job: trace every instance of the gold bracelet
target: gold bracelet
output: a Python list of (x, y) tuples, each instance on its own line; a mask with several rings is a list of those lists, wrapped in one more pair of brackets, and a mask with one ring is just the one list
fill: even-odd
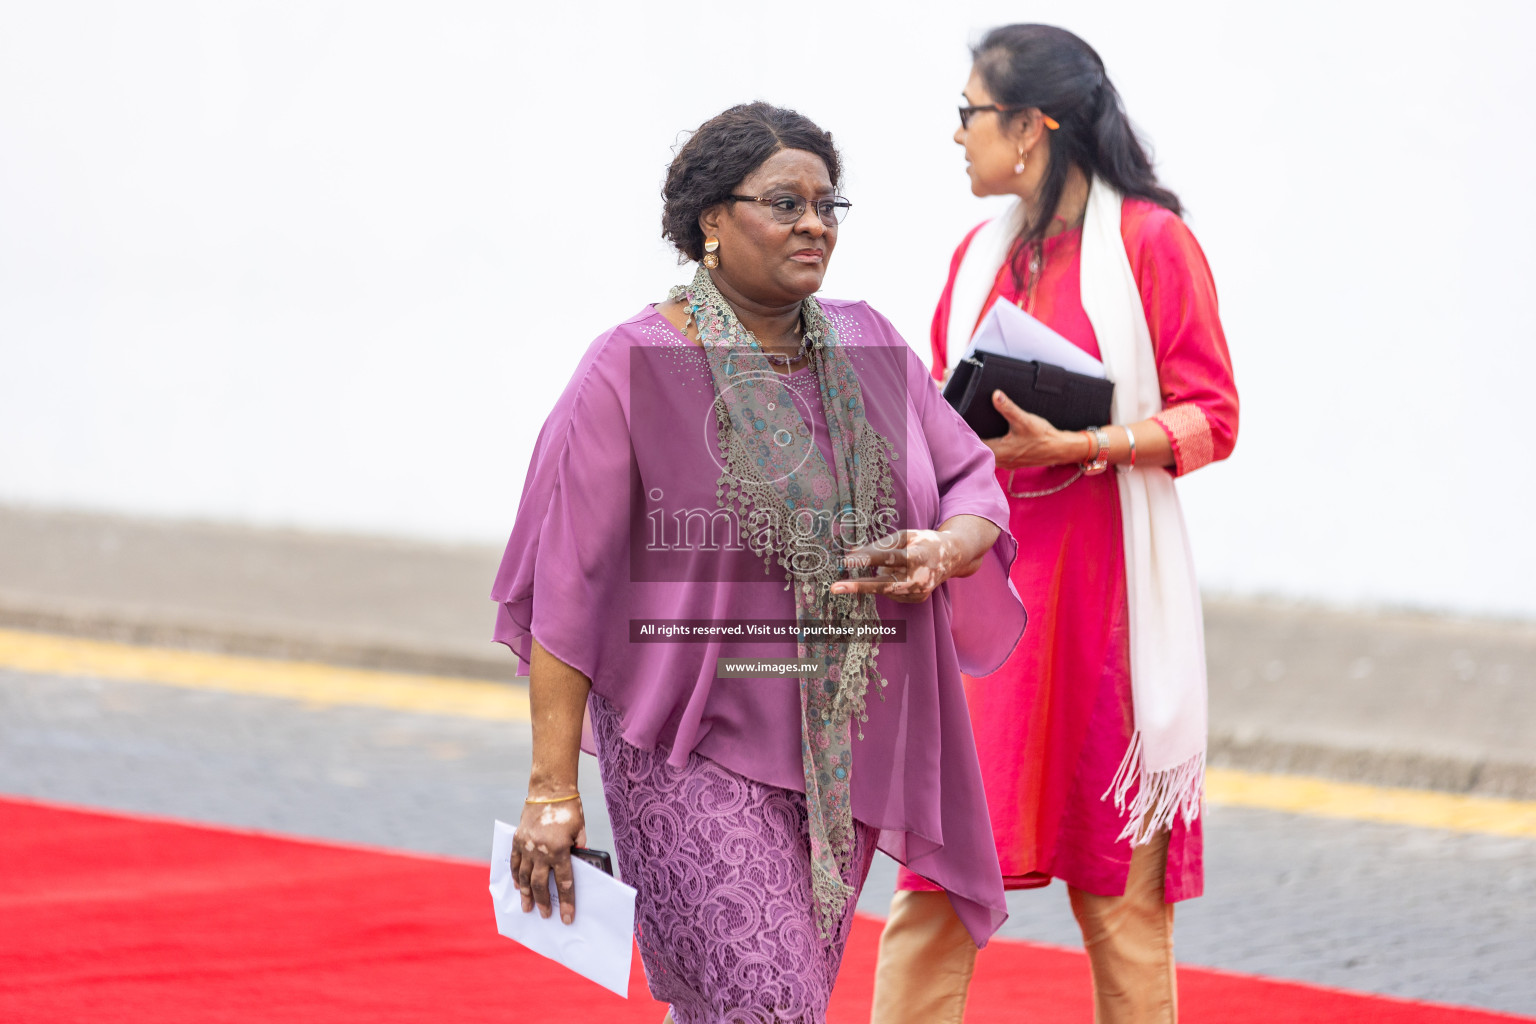
[(525, 803), (530, 804), (550, 804), (568, 801), (581, 798), (579, 792), (565, 796), (548, 798), (538, 798), (532, 797), (526, 798)]

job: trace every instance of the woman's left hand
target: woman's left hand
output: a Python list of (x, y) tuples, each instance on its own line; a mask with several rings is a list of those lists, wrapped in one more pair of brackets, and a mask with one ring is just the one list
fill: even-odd
[(993, 404), (1009, 423), (1009, 432), (1003, 436), (982, 440), (994, 452), (997, 468), (1004, 469), (1051, 466), (1082, 461), (1086, 454), (1083, 450), (1087, 443), (1080, 432), (1067, 432), (1056, 429), (1048, 420), (1024, 410), (999, 390), (993, 393)]
[(873, 593), (883, 595), (902, 603), (924, 602), (948, 578), (973, 574), (998, 535), (997, 527), (987, 520), (972, 516), (956, 516), (936, 530), (902, 530), (850, 551), (843, 562), (849, 568), (877, 567), (877, 576), (869, 579), (839, 581), (830, 587), (833, 594)]

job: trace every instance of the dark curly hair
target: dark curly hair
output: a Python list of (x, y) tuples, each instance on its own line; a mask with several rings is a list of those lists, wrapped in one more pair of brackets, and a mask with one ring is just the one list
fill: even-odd
[(800, 149), (822, 158), (834, 187), (840, 182), (841, 169), (840, 158), (830, 134), (799, 113), (760, 101), (731, 107), (702, 124), (679, 149), (670, 166), (663, 187), (662, 236), (677, 248), (681, 262), (702, 260), (704, 235), (697, 221), (705, 209), (725, 200), (740, 182), (781, 149)]

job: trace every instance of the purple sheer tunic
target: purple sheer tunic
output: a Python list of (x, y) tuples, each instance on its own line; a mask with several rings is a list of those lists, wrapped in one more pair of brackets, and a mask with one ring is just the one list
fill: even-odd
[[(513, 649), (525, 674), (534, 635), (547, 650), (591, 679), (593, 690), (621, 712), (623, 739), (640, 749), (666, 748), (668, 764), (682, 767), (692, 751), (752, 780), (804, 793), (798, 679), (716, 679), (717, 657), (796, 657), (794, 640), (713, 639), (708, 642), (634, 642), (630, 620), (794, 620), (794, 603), (779, 566), (764, 574), (764, 561), (727, 536), (711, 536), (704, 516), (717, 510), (718, 453), (713, 384), (703, 353), (650, 306), (592, 342), (537, 439), (516, 520), (491, 596), (500, 604), (494, 638)], [(1024, 610), (1008, 578), (1017, 547), (1008, 531), (1008, 503), (995, 479), (993, 456), (947, 405), (927, 371), (886, 319), (863, 303), (821, 300), (856, 368), (868, 420), (899, 451), (892, 468), (900, 528), (934, 528), (955, 515), (980, 515), (1002, 531), (975, 576), (947, 581), (927, 602), (909, 605), (876, 598), (881, 623), (904, 623), (905, 643), (883, 642), (877, 664), (890, 685), (867, 695), (868, 720), (853, 743), (852, 801), (854, 818), (880, 831), (879, 849), (945, 889), (974, 940), (981, 946), (1007, 917), (1002, 884), (961, 677), (990, 673), (1005, 661), (1024, 630)], [(812, 370), (785, 377), (786, 388), (802, 384), (813, 400), (796, 402), (825, 458), (831, 456)]]

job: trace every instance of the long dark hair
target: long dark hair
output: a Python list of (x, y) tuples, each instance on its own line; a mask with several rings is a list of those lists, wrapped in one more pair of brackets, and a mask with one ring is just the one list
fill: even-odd
[(1150, 159), (1126, 114), (1118, 92), (1108, 78), (1102, 59), (1085, 41), (1065, 29), (1041, 24), (1018, 24), (991, 29), (972, 51), (975, 68), (997, 105), (1007, 108), (1037, 108), (1060, 124), (1051, 132), (1047, 169), (1042, 184), (1038, 216), (1024, 225), (1013, 251), (1016, 257), (1027, 246), (1042, 241), (1058, 206), (1072, 165), (1093, 177), (1099, 177), (1127, 197), (1146, 200), (1181, 215), (1183, 207), (1175, 193), (1159, 184)]

